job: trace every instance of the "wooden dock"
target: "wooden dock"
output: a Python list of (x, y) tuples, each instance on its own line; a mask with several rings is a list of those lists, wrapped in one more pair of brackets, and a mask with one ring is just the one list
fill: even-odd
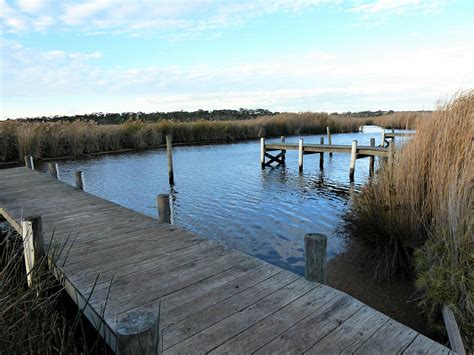
[[(344, 293), (324, 285), (310, 282), (298, 275), (197, 236), (179, 227), (166, 224), (159, 224), (157, 220), (92, 195), (61, 182), (47, 175), (24, 168), (0, 169), (0, 212), (20, 234), (25, 233), (21, 225), (32, 216), (41, 216), (42, 234), (45, 245), (66, 245), (65, 252), (54, 263), (53, 268), (68, 293), (79, 306), (85, 308), (85, 314), (116, 353), (156, 353), (156, 342), (159, 338), (158, 349), (166, 354), (278, 354), (325, 354), (348, 353), (373, 354), (448, 354), (449, 349), (386, 316)], [(382, 152), (378, 149), (363, 147), (360, 154)], [(136, 351), (138, 345), (143, 351)]]

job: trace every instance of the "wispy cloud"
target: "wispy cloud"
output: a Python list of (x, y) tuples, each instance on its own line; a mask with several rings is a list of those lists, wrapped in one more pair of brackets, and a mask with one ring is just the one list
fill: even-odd
[(402, 15), (407, 13), (420, 12), (430, 12), (439, 11), (443, 2), (442, 0), (374, 0), (376, 1), (361, 2), (350, 8), (350, 12), (361, 13), (364, 17), (379, 16), (383, 16)]

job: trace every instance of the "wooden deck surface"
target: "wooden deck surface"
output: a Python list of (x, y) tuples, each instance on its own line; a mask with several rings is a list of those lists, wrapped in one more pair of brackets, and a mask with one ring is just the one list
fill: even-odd
[[(337, 145), (321, 144), (303, 143), (303, 149), (305, 153), (324, 153), (328, 152), (337, 153), (351, 153), (352, 145)], [(357, 146), (357, 150), (356, 154), (359, 156), (368, 156), (372, 155), (375, 156), (388, 157), (389, 153), (389, 149), (384, 147), (361, 146)], [(279, 150), (299, 150), (299, 143), (288, 143), (265, 143), (266, 151)]]
[(293, 273), (197, 236), (177, 226), (158, 224), (156, 220), (69, 186), (46, 175), (23, 168), (0, 170), (0, 211), (18, 231), (22, 218), (34, 215), (42, 216), (44, 238), (47, 245), (52, 235), (54, 244), (67, 244), (65, 251), (55, 266), (62, 272), (67, 292), (82, 306), (90, 299), (86, 314), (104, 336), (113, 349), (116, 345), (116, 336), (124, 319), (144, 314), (157, 318), (160, 303), (160, 329), (164, 354), (299, 354), (303, 353), (320, 354), (352, 353), (365, 354), (443, 354), (450, 353), (449, 349), (395, 321), (346, 294), (324, 285), (312, 283)]

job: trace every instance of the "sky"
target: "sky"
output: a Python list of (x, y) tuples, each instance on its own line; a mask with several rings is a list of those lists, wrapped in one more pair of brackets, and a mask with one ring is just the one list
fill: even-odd
[(338, 0), (334, 1), (318, 0), (121, 0), (0, 0), (0, 44), (1, 86), (0, 119), (100, 112), (138, 112), (256, 108), (292, 112), (312, 111), (339, 112), (369, 110), (430, 110), (459, 91), (473, 88), (474, 45), (473, 0)]

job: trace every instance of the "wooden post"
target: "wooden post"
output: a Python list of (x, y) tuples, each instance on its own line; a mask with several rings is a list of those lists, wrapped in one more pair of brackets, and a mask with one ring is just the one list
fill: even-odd
[(30, 155), (26, 155), (24, 158), (25, 163), (25, 167), (31, 169), (31, 170), (35, 170), (33, 157)]
[(326, 260), (327, 238), (324, 234), (306, 234), (304, 238), (304, 248), (305, 270), (305, 277), (308, 281), (317, 282), (324, 284), (328, 283), (327, 282), (327, 265)]
[(82, 171), (77, 171), (75, 172), (75, 176), (76, 188), (77, 188), (81, 190), (84, 190), (83, 186)]
[[(283, 164), (285, 164), (286, 156), (286, 150), (282, 150), (281, 152), (282, 154), (282, 159), (281, 157)], [(285, 143), (285, 136), (281, 136), (281, 142), (284, 143)]]
[(351, 155), (350, 166), (350, 170), (349, 175), (350, 181), (354, 181), (354, 177), (356, 161), (357, 151), (357, 140), (353, 140), (352, 143)]
[(385, 128), (382, 128), (382, 138), (381, 147), (385, 147)]
[(265, 138), (262, 137), (261, 140), (261, 145), (260, 158), (261, 168), (264, 169), (265, 169), (265, 155), (266, 151), (265, 146)]
[[(323, 169), (324, 163), (324, 152), (321, 152), (320, 155), (320, 161), (319, 165), (321, 170)], [(320, 137), (320, 144), (323, 145), (324, 145), (324, 137)]]
[[(328, 145), (331, 145), (332, 143), (331, 134), (330, 127), (327, 127), (327, 137)], [(332, 157), (332, 152), (331, 153), (330, 151), (329, 156)]]
[(158, 210), (158, 222), (160, 223), (164, 223), (171, 224), (171, 215), (170, 204), (169, 195), (167, 194), (159, 194), (157, 198)]
[(388, 147), (389, 151), (389, 155), (388, 162), (390, 166), (392, 166), (394, 162), (395, 148), (394, 141), (390, 142)]
[(48, 169), (49, 175), (55, 178), (55, 179), (59, 179), (59, 170), (58, 165), (59, 164), (50, 162), (49, 164), (48, 162)]
[(447, 331), (450, 344), (452, 350), (458, 354), (462, 355), (466, 354), (463, 344), (462, 339), (454, 314), (451, 309), (450, 310), (445, 304), (442, 309), (442, 313), (445, 325)]
[(141, 312), (137, 311), (127, 313), (127, 315), (119, 320), (117, 335), (117, 348), (115, 352), (119, 355), (140, 354), (160, 354), (159, 343), (159, 317), (150, 312), (145, 311)]
[[(374, 164), (375, 162), (374, 155), (370, 155), (369, 158), (369, 176), (373, 176), (374, 174)], [(375, 138), (370, 138), (370, 145), (371, 147), (375, 147)]]
[(304, 141), (303, 139), (299, 139), (299, 145), (298, 158), (299, 172), (302, 172), (303, 170), (303, 158), (304, 154), (303, 147)]
[(166, 135), (167, 158), (168, 169), (169, 179), (169, 183), (170, 185), (174, 185), (174, 174), (173, 169), (172, 150), (172, 139), (171, 135)]
[(42, 231), (42, 224), (40, 215), (26, 218), (21, 222), (23, 246), (24, 248), (24, 254), (27, 277), (28, 286), (32, 287), (35, 277), (35, 270), (34, 268), (44, 251), (44, 247)]

